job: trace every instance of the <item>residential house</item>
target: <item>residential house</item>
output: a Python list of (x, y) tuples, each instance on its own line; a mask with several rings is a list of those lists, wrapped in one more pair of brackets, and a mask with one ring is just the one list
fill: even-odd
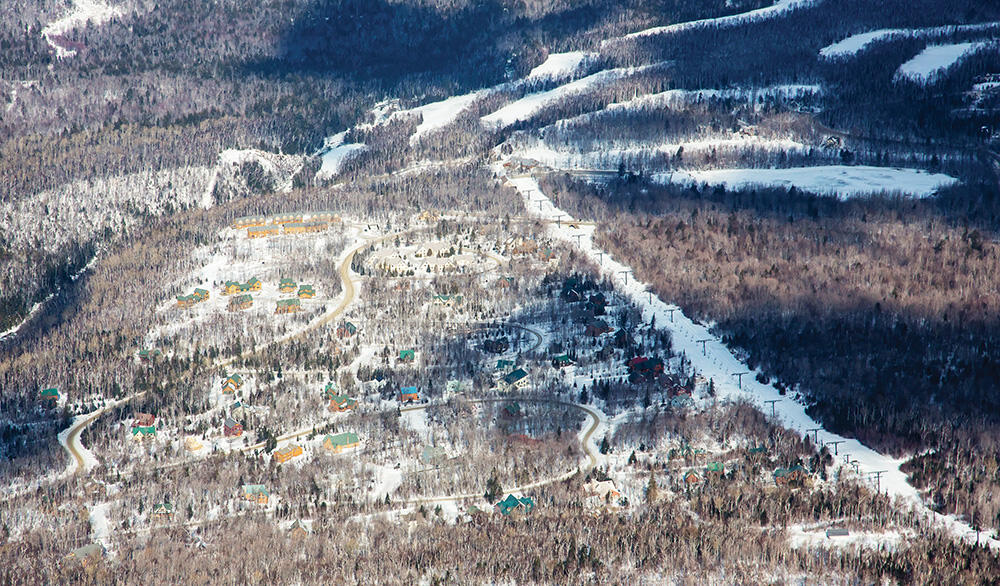
[(311, 221), (309, 222), (297, 222), (284, 224), (284, 234), (315, 233), (325, 231), (328, 227), (328, 222)]
[(560, 368), (569, 366), (573, 364), (572, 359), (567, 354), (563, 354), (553, 358), (552, 363), (553, 367)]
[(152, 516), (154, 517), (166, 518), (172, 516), (174, 512), (174, 506), (170, 503), (158, 503), (153, 506), (152, 512)]
[(605, 502), (615, 502), (620, 499), (622, 495), (617, 489), (613, 481), (609, 480), (602, 481), (592, 480), (584, 485), (584, 489), (587, 493), (596, 497)]
[(243, 385), (243, 380), (240, 374), (232, 374), (223, 381), (222, 386), (222, 393), (233, 393)]
[(147, 362), (153, 359), (162, 355), (161, 351), (157, 349), (143, 349), (138, 352), (138, 355), (141, 361)]
[(446, 307), (453, 307), (457, 303), (461, 303), (464, 298), (460, 295), (434, 295), (433, 300), (434, 304)]
[(509, 391), (516, 389), (524, 389), (530, 382), (528, 374), (523, 368), (518, 368), (505, 376), (501, 379), (500, 390)]
[(303, 222), (303, 215), (300, 213), (284, 213), (282, 214), (278, 214), (272, 217), (272, 223), (280, 225), (298, 223)]
[(52, 401), (58, 401), (60, 397), (59, 392), (57, 388), (48, 388), (41, 391), (40, 394), (41, 399)]
[(349, 322), (345, 322), (339, 326), (336, 331), (336, 336), (339, 338), (348, 338), (356, 334), (357, 328), (353, 323)]
[(684, 483), (688, 485), (694, 485), (698, 484), (702, 482), (702, 478), (700, 474), (692, 469), (685, 472), (683, 476)]
[(514, 418), (520, 416), (522, 412), (521, 406), (516, 402), (505, 404), (501, 411), (501, 416), (508, 418)]
[(484, 351), (496, 354), (502, 354), (508, 350), (510, 346), (508, 339), (505, 337), (494, 340), (492, 339), (484, 341), (482, 346)]
[(330, 398), (329, 408), (334, 411), (341, 412), (355, 409), (357, 405), (357, 401), (344, 395), (338, 394), (332, 394)]
[(705, 468), (705, 472), (706, 476), (722, 476), (724, 473), (724, 465), (720, 462), (716, 462), (708, 462)]
[(422, 463), (426, 465), (433, 465), (447, 458), (447, 452), (443, 447), (437, 446), (424, 446), (420, 455), (419, 458)]
[(411, 349), (404, 349), (399, 352), (399, 362), (413, 362), (415, 359), (415, 350)]
[(247, 237), (252, 239), (269, 237), (278, 235), (280, 232), (279, 226), (273, 225), (266, 225), (262, 226), (253, 226), (247, 228)]
[(597, 337), (603, 334), (613, 331), (613, 330), (605, 321), (598, 319), (592, 319), (587, 324), (585, 331), (586, 335), (593, 337)]
[(295, 291), (298, 285), (292, 279), (288, 278), (281, 278), (279, 284), (279, 291), (282, 293), (291, 293)]
[(243, 484), (242, 489), (243, 499), (260, 504), (266, 504), (269, 499), (269, 493), (266, 487), (262, 484)]
[(418, 390), (416, 386), (409, 386), (407, 387), (402, 387), (399, 392), (399, 398), (400, 402), (414, 402), (419, 400)]
[(224, 423), (223, 431), (225, 437), (238, 437), (242, 435), (243, 431), (243, 425), (231, 417), (227, 417)]
[(315, 291), (312, 285), (300, 285), (297, 295), (300, 299), (306, 299), (315, 297)]
[(511, 360), (499, 359), (496, 364), (495, 370), (502, 373), (506, 374), (512, 371), (515, 365), (515, 362)]
[(192, 295), (178, 295), (176, 297), (177, 307), (182, 309), (191, 307), (199, 301)]
[(302, 539), (306, 538), (310, 534), (310, 530), (306, 524), (298, 520), (295, 520), (289, 529), (289, 533), (293, 539)]
[(264, 226), (268, 219), (264, 216), (244, 216), (242, 217), (238, 217), (234, 219), (231, 225), (232, 229), (240, 229), (258, 226)]
[(244, 417), (246, 414), (246, 410), (244, 405), (240, 401), (236, 401), (231, 405), (229, 410), (232, 417)]
[(630, 340), (630, 336), (627, 330), (620, 328), (615, 334), (613, 338), (613, 344), (618, 347), (623, 347), (627, 345)]
[(257, 278), (253, 277), (248, 280), (246, 284), (247, 289), (250, 291), (260, 291), (262, 287), (262, 283)]
[(514, 277), (501, 277), (496, 281), (495, 285), (497, 289), (508, 289), (514, 286), (515, 281)]
[(156, 433), (155, 426), (132, 426), (132, 432), (133, 438), (139, 440), (144, 439), (148, 437), (154, 437)]
[(226, 309), (231, 312), (244, 310), (253, 306), (253, 297), (249, 294), (243, 294), (231, 298)]
[(222, 290), (224, 295), (230, 295), (238, 292), (241, 286), (240, 282), (228, 280), (224, 284)]
[(331, 211), (321, 211), (317, 212), (313, 212), (309, 214), (309, 219), (312, 221), (335, 223), (340, 223), (342, 220), (339, 215)]
[(296, 444), (291, 444), (276, 450), (273, 454), (274, 459), (279, 463), (283, 463), (290, 460), (295, 457), (302, 454), (303, 450), (301, 446)]
[(802, 484), (808, 475), (806, 469), (800, 465), (796, 465), (790, 468), (778, 468), (772, 474), (775, 484), (779, 486), (798, 486)]
[(340, 453), (345, 450), (358, 446), (360, 442), (357, 434), (353, 432), (346, 432), (334, 435), (327, 435), (324, 439), (323, 448), (333, 453)]
[(276, 303), (275, 314), (283, 314), (294, 313), (302, 310), (300, 300), (296, 298), (290, 299), (279, 299)]
[(504, 516), (508, 516), (515, 512), (520, 513), (526, 513), (532, 511), (535, 505), (534, 501), (529, 497), (515, 497), (512, 493), (495, 505), (498, 511)]
[(147, 413), (138, 413), (133, 417), (132, 427), (146, 427), (153, 426), (156, 418), (155, 415)]
[(93, 543), (81, 547), (72, 551), (67, 557), (67, 559), (78, 560), (83, 566), (87, 566), (93, 564), (102, 559), (106, 552), (105, 548), (101, 545), (97, 543)]

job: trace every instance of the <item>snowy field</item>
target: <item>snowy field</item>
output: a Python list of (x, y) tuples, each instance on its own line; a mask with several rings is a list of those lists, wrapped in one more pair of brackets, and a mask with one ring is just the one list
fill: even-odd
[(961, 60), (966, 57), (987, 48), (989, 44), (982, 42), (968, 42), (955, 44), (935, 45), (929, 46), (899, 67), (894, 77), (896, 79), (904, 79), (918, 83), (924, 84), (932, 82), (944, 75), (947, 71)]
[(724, 184), (729, 188), (740, 188), (755, 185), (794, 187), (805, 191), (827, 195), (835, 195), (841, 199), (881, 193), (897, 193), (919, 198), (930, 197), (940, 188), (954, 184), (958, 180), (947, 175), (913, 169), (859, 166), (829, 165), (825, 166), (778, 169), (722, 169), (698, 171), (681, 171), (653, 175), (653, 180), (662, 183), (706, 183), (710, 185)]

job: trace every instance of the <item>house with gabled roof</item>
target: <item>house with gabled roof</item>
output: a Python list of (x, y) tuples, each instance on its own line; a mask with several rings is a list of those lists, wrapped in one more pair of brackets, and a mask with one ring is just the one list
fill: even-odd
[(155, 437), (156, 433), (155, 426), (135, 426), (131, 429), (133, 438), (139, 440), (144, 439), (148, 437)]
[(495, 370), (506, 374), (512, 371), (515, 364), (514, 360), (498, 359), (496, 365)]
[(148, 413), (136, 413), (133, 418), (132, 427), (143, 427), (154, 426), (156, 417), (155, 415)]
[(242, 487), (242, 497), (246, 500), (260, 504), (266, 504), (269, 499), (269, 493), (264, 484), (244, 484)]
[(702, 482), (702, 478), (700, 474), (693, 469), (691, 469), (684, 472), (683, 479), (686, 485), (694, 485), (698, 484)]
[(328, 227), (328, 223), (323, 221), (304, 221), (300, 222), (292, 222), (284, 224), (284, 233), (287, 234), (314, 233), (325, 231)]
[(40, 391), (40, 397), (45, 400), (52, 401), (58, 401), (60, 397), (60, 394), (57, 388), (48, 388)]
[(300, 301), (297, 297), (290, 299), (279, 299), (276, 303), (275, 314), (284, 314), (300, 312), (302, 308)]
[(238, 437), (242, 435), (243, 431), (243, 425), (231, 417), (227, 417), (224, 423), (223, 429), (225, 437)]
[(553, 367), (560, 368), (569, 366), (575, 364), (568, 354), (563, 354), (553, 358), (552, 363)]
[(258, 226), (264, 226), (268, 219), (264, 216), (244, 216), (242, 217), (238, 217), (234, 219), (231, 225), (232, 229), (240, 229)]
[(517, 497), (511, 494), (499, 502), (495, 505), (498, 511), (505, 516), (509, 516), (513, 513), (526, 513), (531, 511), (535, 506), (534, 500), (529, 497)]
[(240, 374), (232, 374), (223, 381), (222, 386), (222, 393), (233, 393), (243, 385), (243, 380)]
[(296, 539), (304, 539), (311, 533), (310, 528), (304, 523), (299, 520), (295, 520), (289, 528), (289, 534)]
[(306, 299), (315, 297), (316, 293), (312, 285), (302, 284), (304, 285), (300, 285), (297, 295), (300, 299)]
[(279, 282), (279, 291), (282, 293), (291, 293), (295, 291), (298, 285), (295, 282), (295, 281), (289, 278), (281, 278)]
[(253, 297), (249, 294), (242, 294), (231, 298), (227, 306), (227, 310), (231, 312), (240, 311), (248, 309), (253, 306)]
[(621, 493), (617, 488), (613, 480), (608, 480), (600, 481), (592, 480), (584, 485), (584, 489), (587, 493), (596, 497), (605, 502), (613, 502), (621, 498)]
[(274, 460), (279, 463), (283, 463), (303, 453), (303, 449), (300, 445), (294, 444), (289, 444), (275, 451), (273, 455)]
[(418, 391), (416, 386), (401, 387), (399, 393), (399, 398), (400, 402), (414, 402), (419, 400), (419, 396)]
[(272, 236), (277, 236), (280, 232), (279, 226), (273, 225), (264, 225), (260, 226), (255, 226), (247, 227), (247, 237), (251, 239), (260, 238), (264, 238)]
[(586, 335), (593, 337), (597, 337), (606, 333), (613, 331), (613, 330), (605, 321), (598, 319), (591, 319), (587, 324), (585, 331)]
[(524, 389), (530, 382), (528, 373), (522, 368), (519, 368), (504, 376), (501, 380), (500, 390), (509, 391), (516, 389)]
[(357, 434), (353, 432), (345, 432), (334, 435), (327, 435), (324, 439), (323, 448), (334, 453), (340, 453), (345, 450), (358, 446), (360, 442)]
[(415, 350), (411, 349), (405, 349), (399, 351), (399, 358), (398, 358), (400, 362), (413, 362), (415, 359)]
[(330, 398), (329, 408), (334, 411), (341, 412), (355, 409), (357, 405), (357, 401), (342, 394), (332, 394)]
[(448, 307), (452, 307), (457, 303), (461, 303), (463, 299), (462, 295), (442, 295), (434, 295), (432, 299), (435, 305), (438, 305)]
[(145, 362), (153, 359), (162, 355), (162, 352), (158, 349), (143, 349), (138, 352), (138, 356), (140, 360)]
[(800, 465), (796, 465), (789, 468), (777, 468), (772, 474), (775, 484), (779, 486), (792, 485), (799, 485), (805, 480), (808, 475), (807, 469)]
[(338, 327), (336, 331), (336, 336), (339, 338), (347, 338), (355, 335), (357, 331), (357, 327), (353, 323), (348, 321), (349, 322), (345, 322)]
[(164, 502), (165, 503), (158, 503), (153, 506), (152, 513), (152, 517), (169, 517), (173, 515), (174, 511), (173, 504)]

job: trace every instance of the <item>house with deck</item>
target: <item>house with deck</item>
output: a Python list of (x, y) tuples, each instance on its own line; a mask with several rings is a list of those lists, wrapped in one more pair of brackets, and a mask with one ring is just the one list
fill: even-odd
[(280, 448), (273, 453), (273, 457), (276, 462), (281, 463), (287, 462), (293, 458), (303, 454), (303, 448), (297, 444), (291, 444)]
[(305, 285), (300, 285), (297, 295), (300, 299), (307, 299), (315, 297), (316, 293), (312, 285), (307, 285), (303, 284)]
[(289, 278), (282, 278), (279, 282), (279, 292), (284, 293), (292, 293), (296, 290), (297, 286), (296, 282)]
[(223, 429), (225, 437), (238, 437), (242, 435), (243, 431), (243, 425), (231, 417), (227, 417), (224, 423)]
[(499, 387), (501, 391), (510, 391), (527, 387), (530, 382), (528, 373), (522, 368), (519, 368), (506, 375), (501, 379)]
[(419, 396), (418, 391), (416, 386), (410, 386), (406, 387), (402, 387), (399, 392), (399, 398), (400, 402), (415, 402), (419, 400)]
[(496, 509), (504, 516), (509, 516), (512, 514), (523, 514), (532, 511), (535, 506), (534, 500), (529, 497), (517, 497), (511, 494), (499, 502), (495, 505)]
[(243, 384), (243, 380), (240, 374), (232, 374), (225, 379), (222, 383), (222, 393), (235, 393)]
[(332, 411), (341, 412), (355, 409), (357, 405), (357, 401), (344, 395), (338, 394), (330, 395), (330, 400), (329, 407)]
[(353, 323), (348, 321), (349, 322), (345, 322), (338, 327), (336, 331), (336, 336), (341, 339), (345, 338), (349, 338), (357, 333), (357, 327)]
[(808, 474), (805, 468), (800, 465), (796, 465), (789, 468), (777, 468), (772, 474), (773, 480), (777, 486), (801, 486), (804, 482)]
[(327, 435), (324, 439), (323, 448), (333, 453), (340, 453), (345, 450), (358, 446), (360, 442), (357, 434), (353, 432), (346, 432), (334, 435)]
[(275, 314), (283, 314), (296, 313), (302, 310), (300, 300), (297, 298), (292, 298), (290, 299), (279, 299), (276, 303)]
[(49, 388), (43, 389), (40, 393), (40, 398), (47, 401), (56, 402), (60, 399), (60, 394), (57, 388)]
[(266, 504), (269, 500), (269, 493), (264, 484), (244, 484), (242, 487), (242, 498), (246, 500), (260, 504)]

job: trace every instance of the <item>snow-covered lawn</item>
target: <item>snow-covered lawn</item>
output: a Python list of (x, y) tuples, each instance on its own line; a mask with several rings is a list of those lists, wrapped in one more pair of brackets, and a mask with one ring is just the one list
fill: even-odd
[(981, 42), (968, 42), (964, 43), (936, 45), (929, 46), (899, 67), (895, 75), (895, 79), (904, 79), (923, 84), (932, 82), (939, 78), (962, 59), (988, 47), (989, 43)]
[(861, 166), (830, 165), (824, 166), (775, 169), (721, 169), (697, 171), (681, 171), (653, 175), (653, 180), (662, 183), (706, 183), (710, 185), (724, 184), (730, 188), (739, 188), (751, 185), (794, 186), (802, 190), (822, 194), (835, 195), (842, 199), (861, 195), (884, 193), (900, 193), (915, 197), (930, 197), (940, 188), (953, 184), (958, 180), (947, 175), (914, 169)]
[(725, 27), (738, 25), (760, 20), (770, 19), (796, 9), (811, 6), (819, 0), (777, 0), (773, 5), (766, 7), (728, 16), (691, 21), (664, 26), (659, 26), (628, 34), (623, 38), (628, 39), (657, 35), (671, 34), (686, 30), (712, 26), (717, 27)]
[(105, 549), (110, 549), (110, 526), (108, 518), (108, 513), (111, 503), (102, 503), (90, 507), (89, 514), (89, 520), (91, 527), (91, 532), (90, 536), (92, 541), (101, 544)]
[[(527, 203), (538, 204), (526, 206), (531, 214), (550, 220), (561, 219), (565, 222), (559, 225), (549, 224), (548, 229), (553, 236), (575, 244), (598, 265), (603, 275), (613, 280), (642, 312), (642, 319), (647, 322), (655, 318), (658, 327), (671, 331), (674, 351), (684, 353), (701, 375), (714, 381), (718, 400), (746, 400), (766, 413), (770, 412), (763, 401), (773, 401), (776, 422), (805, 436), (808, 429), (819, 429), (819, 442), (840, 441), (834, 465), (843, 470), (851, 469), (844, 460), (846, 456), (858, 465), (862, 478), (870, 478), (869, 473), (882, 471), (878, 488), (899, 500), (900, 506), (916, 510), (933, 521), (935, 526), (945, 528), (954, 538), (975, 543), (976, 537), (968, 523), (935, 513), (924, 504), (917, 489), (908, 483), (906, 474), (899, 468), (905, 460), (881, 454), (852, 438), (847, 438), (830, 432), (806, 413), (806, 406), (791, 396), (782, 395), (774, 385), (759, 382), (754, 378), (757, 373), (746, 366), (704, 325), (691, 320), (675, 305), (669, 304), (650, 294), (648, 285), (623, 273), (631, 273), (630, 269), (594, 245), (592, 226), (574, 226), (568, 222), (571, 217), (552, 203), (532, 177), (508, 178)], [(985, 535), (981, 540), (994, 549), (1000, 549), (1000, 539)], [(748, 373), (738, 386), (735, 373)], [(495, 166), (498, 175), (503, 173), (502, 163)], [(699, 340), (708, 340), (704, 347)]]

